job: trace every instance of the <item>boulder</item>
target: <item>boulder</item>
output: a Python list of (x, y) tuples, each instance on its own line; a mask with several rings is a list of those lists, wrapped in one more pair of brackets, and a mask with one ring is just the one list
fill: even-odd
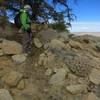
[(5, 55), (6, 54), (18, 54), (22, 53), (22, 45), (19, 43), (15, 41), (11, 41), (4, 39), (2, 43), (2, 49)]
[(50, 84), (55, 85), (61, 83), (63, 83), (66, 75), (67, 73), (65, 69), (63, 68), (62, 68), (58, 69), (59, 70), (55, 73), (57, 74), (52, 75), (49, 82)]
[(3, 38), (0, 38), (0, 42), (4, 41), (3, 40)]
[(93, 93), (89, 93), (87, 97), (87, 100), (100, 100), (100, 98), (99, 98)]
[(46, 52), (48, 53), (44, 53), (40, 54), (38, 62), (39, 65), (42, 65), (48, 68), (49, 68), (49, 64), (50, 65), (53, 63), (54, 66), (55, 56), (55, 55), (50, 52)]
[(64, 49), (67, 50), (71, 50), (71, 46), (67, 43), (67, 45), (66, 43)]
[(47, 61), (46, 58), (47, 58), (45, 54), (46, 53), (41, 53), (43, 54), (40, 54), (38, 62), (38, 65), (45, 65)]
[(37, 48), (41, 48), (43, 45), (41, 41), (37, 38), (34, 38), (34, 43)]
[(49, 43), (45, 43), (43, 47), (45, 50), (48, 49), (49, 45)]
[(4, 80), (4, 81), (8, 86), (13, 87), (17, 85), (20, 81), (22, 78), (22, 74), (19, 73), (15, 71), (12, 71), (8, 73), (9, 74), (5, 76), (3, 80)]
[(0, 100), (13, 100), (13, 99), (8, 90), (4, 89), (0, 89)]
[(2, 47), (2, 43), (0, 43), (0, 50)]
[(2, 55), (4, 54), (1, 48), (0, 50), (0, 56), (4, 56)]
[(38, 33), (41, 37), (42, 42), (44, 43), (53, 39), (57, 37), (58, 37), (59, 33), (55, 32), (57, 31), (52, 29), (48, 29), (46, 30), (42, 30), (42, 31)]
[(83, 49), (83, 48), (82, 44), (76, 41), (72, 41), (72, 39), (69, 43), (72, 48), (79, 49)]
[(95, 43), (97, 44), (95, 45), (98, 51), (100, 51), (100, 42), (97, 42), (99, 43)]
[(17, 87), (19, 90), (23, 90), (25, 87), (25, 81), (23, 80), (21, 80), (18, 85)]
[(17, 64), (21, 64), (21, 63), (25, 62), (25, 61), (27, 58), (25, 54), (21, 54), (19, 55), (14, 55), (12, 56), (12, 60)]
[(100, 70), (96, 69), (93, 68), (90, 75), (89, 76), (90, 81), (95, 84), (98, 85), (100, 84)]
[(62, 41), (55, 39), (54, 39), (50, 42), (49, 46), (50, 47), (48, 48), (55, 49), (59, 50), (64, 49), (65, 45)]
[(63, 33), (58, 33), (60, 34), (59, 37), (59, 38), (63, 38), (65, 42), (68, 42), (69, 40), (69, 33), (67, 32), (61, 32)]
[(52, 69), (48, 68), (45, 73), (46, 76), (50, 76), (52, 73)]
[(75, 84), (77, 85), (70, 85), (66, 87), (67, 91), (71, 93), (72, 94), (79, 94), (87, 91), (87, 85), (79, 84)]

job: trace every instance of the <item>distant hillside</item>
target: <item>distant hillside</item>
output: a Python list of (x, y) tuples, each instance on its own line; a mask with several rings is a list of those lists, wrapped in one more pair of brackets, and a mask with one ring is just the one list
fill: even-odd
[(100, 36), (100, 32), (72, 32), (73, 34), (80, 35), (87, 35), (85, 34), (96, 36)]

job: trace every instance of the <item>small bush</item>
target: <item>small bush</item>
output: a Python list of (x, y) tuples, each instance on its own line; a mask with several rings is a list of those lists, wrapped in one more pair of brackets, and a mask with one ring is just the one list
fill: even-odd
[(61, 23), (56, 23), (50, 24), (50, 27), (58, 31), (58, 32), (62, 32), (65, 31), (69, 32), (67, 25), (63, 22), (59, 22)]

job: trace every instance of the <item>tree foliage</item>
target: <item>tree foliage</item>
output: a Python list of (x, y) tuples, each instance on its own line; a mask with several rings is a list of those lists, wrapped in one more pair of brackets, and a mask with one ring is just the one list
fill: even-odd
[[(45, 23), (50, 23), (50, 21), (57, 25), (62, 25), (62, 26), (67, 24), (67, 26), (71, 26), (71, 21), (73, 21), (74, 17), (75, 17), (73, 13), (72, 14), (72, 9), (70, 7), (68, 2), (72, 1), (70, 0), (0, 0), (0, 12), (2, 12), (5, 16), (5, 11), (8, 9), (10, 9), (14, 11), (15, 12), (17, 12), (18, 7), (19, 9), (23, 7), (24, 5), (29, 4), (32, 8), (32, 20), (36, 21), (37, 22), (41, 22), (41, 21)], [(61, 9), (59, 10), (56, 9), (59, 7), (61, 7)]]

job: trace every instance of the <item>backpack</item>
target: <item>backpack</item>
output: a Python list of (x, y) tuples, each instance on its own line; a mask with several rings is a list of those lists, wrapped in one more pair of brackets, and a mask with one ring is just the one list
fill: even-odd
[(21, 28), (22, 24), (20, 18), (20, 16), (21, 12), (20, 12), (15, 16), (14, 20), (16, 27)]

